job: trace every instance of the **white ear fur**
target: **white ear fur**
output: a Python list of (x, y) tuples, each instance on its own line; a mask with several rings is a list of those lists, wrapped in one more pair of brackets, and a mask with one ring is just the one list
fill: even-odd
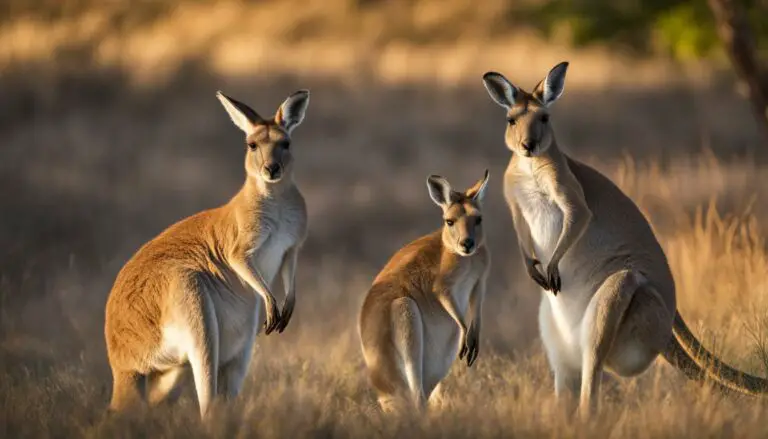
[(481, 202), (484, 200), (485, 195), (488, 184), (489, 178), (489, 171), (486, 169), (483, 179), (477, 182), (471, 189), (473, 191), (472, 198), (474, 200)]
[(243, 103), (223, 94), (221, 91), (217, 91), (216, 95), (229, 115), (233, 123), (245, 133), (250, 134), (253, 130), (253, 126), (261, 119), (255, 111)]
[(431, 199), (439, 206), (444, 207), (449, 204), (451, 197), (451, 187), (448, 181), (443, 177), (436, 175), (430, 175), (427, 180), (427, 185)]
[(280, 106), (275, 117), (275, 121), (283, 127), (286, 131), (290, 131), (297, 126), (302, 123), (309, 103), (309, 99), (310, 95), (309, 90), (302, 89), (290, 95)]
[(483, 75), (483, 83), (491, 98), (499, 105), (507, 109), (511, 108), (515, 103), (517, 92), (517, 88), (506, 79), (502, 74), (495, 72), (488, 72)]
[(537, 88), (535, 93), (544, 105), (548, 106), (555, 102), (563, 94), (566, 74), (569, 63), (567, 62), (561, 62), (550, 70), (550, 71), (546, 77)]

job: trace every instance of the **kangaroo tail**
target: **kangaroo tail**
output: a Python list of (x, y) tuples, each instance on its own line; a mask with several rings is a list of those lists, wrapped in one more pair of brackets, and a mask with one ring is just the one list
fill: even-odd
[(682, 371), (688, 378), (701, 381), (707, 378), (711, 379), (720, 387), (744, 394), (756, 396), (768, 393), (768, 380), (760, 377), (743, 372), (725, 363), (704, 347), (690, 330), (680, 314), (676, 311), (673, 327), (673, 335), (663, 355), (668, 362)]

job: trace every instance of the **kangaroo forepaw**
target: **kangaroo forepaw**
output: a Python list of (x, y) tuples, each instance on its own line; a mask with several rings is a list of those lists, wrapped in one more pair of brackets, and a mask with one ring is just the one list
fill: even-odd
[(538, 268), (541, 264), (539, 260), (532, 258), (525, 259), (527, 272), (530, 278), (535, 282), (542, 288), (546, 290), (550, 290), (550, 286), (546, 279)]
[(295, 302), (291, 300), (286, 299), (285, 303), (283, 305), (283, 309), (277, 329), (278, 333), (282, 333), (285, 329), (290, 321), (293, 313)]
[(268, 308), (269, 307), (266, 318), (264, 324), (264, 331), (265, 335), (269, 335), (277, 328), (281, 321), (280, 313), (274, 300), (267, 304)]
[(561, 279), (557, 263), (550, 263), (547, 268), (547, 282), (550, 287), (549, 290), (555, 295), (561, 291), (561, 285), (562, 287)]

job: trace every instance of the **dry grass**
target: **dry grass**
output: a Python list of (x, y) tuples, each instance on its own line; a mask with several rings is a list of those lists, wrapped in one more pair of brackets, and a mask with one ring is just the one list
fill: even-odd
[[(638, 203), (652, 221), (675, 273), (680, 310), (707, 345), (744, 370), (764, 374), (768, 281), (768, 193), (764, 190), (768, 168), (747, 105), (706, 73), (690, 74), (657, 60), (640, 61), (599, 51), (572, 52), (525, 37), (466, 38), (439, 46), (415, 44), (414, 39), (377, 45), (361, 36), (359, 45), (322, 38), (297, 43), (253, 24), (286, 25), (260, 8), (295, 8), (294, 3), (257, 2), (243, 6), (225, 2), (217, 6), (194, 6), (156, 19), (151, 25), (112, 30), (97, 10), (76, 19), (46, 22), (23, 17), (0, 25), (0, 93), (0, 212), (0, 437), (510, 437), (762, 437), (768, 408), (761, 401), (718, 394), (689, 382), (661, 362), (639, 378), (607, 384), (601, 416), (587, 425), (568, 420), (552, 398), (552, 383), (537, 335), (535, 316), (539, 295), (521, 268), (499, 181), (509, 156), (501, 141), (503, 118), (480, 85), (479, 77), (486, 68), (503, 71), (525, 88), (533, 85), (551, 64), (566, 56), (572, 63), (567, 90), (552, 116), (560, 142), (574, 155), (608, 174)], [(292, 90), (307, 86), (314, 93), (305, 124), (296, 131), (297, 179), (310, 204), (310, 236), (300, 260), (296, 317), (285, 334), (259, 338), (246, 389), (231, 407), (219, 407), (210, 432), (200, 425), (191, 387), (179, 404), (102, 422), (111, 384), (102, 335), (104, 301), (118, 269), (139, 245), (179, 218), (225, 201), (243, 181), (241, 138), (212, 95), (218, 87), (268, 113)], [(475, 180), (489, 166), (492, 182), (486, 217), (494, 263), (486, 309), (481, 356), (473, 370), (457, 365), (448, 379), (443, 403), (424, 419), (383, 419), (376, 411), (365, 377), (355, 329), (358, 308), (373, 276), (399, 246), (439, 225), (439, 216), (424, 190), (424, 176), (439, 171), (460, 186)], [(313, 3), (303, 13), (325, 14)]]

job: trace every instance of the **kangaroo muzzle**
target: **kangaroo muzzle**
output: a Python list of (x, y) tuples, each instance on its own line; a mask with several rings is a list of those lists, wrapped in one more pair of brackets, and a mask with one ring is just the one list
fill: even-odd
[(262, 169), (262, 173), (266, 181), (274, 182), (279, 181), (282, 175), (282, 166), (278, 163), (273, 163), (265, 165)]

